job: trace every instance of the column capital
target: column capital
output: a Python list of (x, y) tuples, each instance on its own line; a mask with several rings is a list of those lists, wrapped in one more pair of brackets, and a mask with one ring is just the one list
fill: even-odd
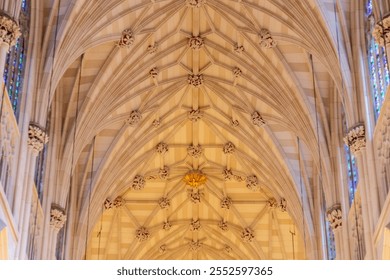
[(334, 231), (341, 228), (342, 226), (342, 214), (341, 205), (339, 204), (335, 204), (330, 208), (328, 209), (326, 214), (327, 216), (327, 218), (331, 226)]
[(345, 144), (349, 146), (353, 154), (355, 155), (359, 152), (364, 148), (366, 147), (365, 128), (363, 124), (360, 124), (350, 129), (346, 136), (345, 135), (344, 140)]
[(17, 39), (18, 39), (21, 34), (21, 32), (18, 23), (10, 17), (7, 15), (4, 14), (0, 15), (0, 44), (2, 43), (6, 43), (10, 47), (16, 44)]
[(375, 40), (379, 45), (383, 46), (390, 43), (390, 15), (377, 22), (377, 23), (374, 28), (372, 34)]
[(65, 223), (67, 218), (64, 209), (56, 205), (52, 205), (51, 207), (50, 214), (50, 227), (56, 231), (60, 231), (63, 227)]
[(31, 148), (32, 148), (33, 152), (37, 154), (41, 151), (43, 150), (44, 145), (48, 142), (49, 138), (46, 134), (46, 132), (40, 127), (34, 124), (30, 124), (29, 126), (28, 135), (27, 145)]

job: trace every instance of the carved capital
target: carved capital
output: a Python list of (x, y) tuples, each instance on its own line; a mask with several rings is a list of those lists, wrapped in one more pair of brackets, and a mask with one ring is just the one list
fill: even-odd
[(203, 194), (203, 192), (201, 190), (197, 189), (189, 189), (187, 192), (189, 200), (194, 204), (197, 204), (201, 202), (201, 197)]
[(251, 175), (246, 178), (246, 187), (249, 189), (253, 191), (255, 191), (259, 190), (258, 183), (258, 179), (256, 175)]
[(65, 223), (67, 218), (65, 214), (65, 210), (60, 207), (52, 205), (50, 212), (50, 227), (55, 230), (58, 231), (62, 229)]
[(362, 149), (366, 147), (366, 145), (365, 130), (364, 125), (359, 125), (355, 127), (351, 129), (350, 129), (346, 136), (344, 138), (344, 143), (350, 147), (351, 151), (354, 155), (358, 154), (361, 150)]
[(251, 228), (246, 228), (242, 230), (241, 235), (240, 237), (243, 242), (247, 242), (248, 243), (252, 242), (255, 237), (254, 232)]
[(27, 144), (35, 153), (38, 153), (43, 150), (44, 145), (48, 142), (49, 138), (43, 130), (43, 129), (38, 126), (34, 124), (30, 124), (29, 126)]
[(261, 47), (271, 49), (269, 48), (273, 48), (276, 46), (276, 42), (272, 37), (269, 31), (270, 30), (265, 29), (261, 29), (259, 33), (259, 43)]
[(145, 180), (144, 176), (140, 175), (136, 175), (133, 180), (132, 185), (132, 189), (136, 190), (140, 190), (144, 188), (145, 186)]
[(202, 155), (203, 151), (203, 149), (199, 143), (198, 145), (194, 146), (195, 145), (190, 145), (187, 149), (187, 151), (188, 155), (194, 158), (198, 158)]
[(226, 196), (224, 197), (223, 197), (220, 203), (221, 208), (226, 209), (230, 209), (231, 205), (232, 205), (232, 201), (230, 197)]
[(342, 212), (340, 204), (336, 204), (327, 211), (327, 218), (333, 230), (337, 230), (337, 229), (341, 228), (342, 224)]
[(196, 87), (201, 87), (199, 86), (203, 85), (204, 80), (203, 79), (203, 75), (201, 74), (197, 74), (199, 75), (191, 74), (193, 75), (188, 75), (187, 82), (188, 84), (193, 86)]
[(201, 49), (204, 45), (204, 39), (199, 36), (192, 36), (192, 37), (188, 39), (188, 46), (193, 50), (197, 50)]
[(117, 46), (122, 48), (123, 47), (129, 47), (133, 44), (135, 40), (134, 35), (131, 29), (125, 29), (122, 33), (120, 40), (117, 42)]
[(141, 227), (136, 230), (136, 237), (140, 243), (141, 242), (148, 240), (150, 237), (150, 233), (148, 229), (144, 227)]
[(372, 34), (376, 42), (381, 46), (383, 46), (390, 43), (390, 16), (387, 17), (377, 23), (374, 28)]
[(0, 15), (0, 44), (3, 43), (7, 44), (10, 47), (14, 46), (21, 33), (20, 29), (17, 23), (12, 19), (6, 15)]
[(158, 203), (161, 209), (168, 209), (170, 207), (171, 203), (170, 199), (167, 197), (161, 197), (158, 201)]

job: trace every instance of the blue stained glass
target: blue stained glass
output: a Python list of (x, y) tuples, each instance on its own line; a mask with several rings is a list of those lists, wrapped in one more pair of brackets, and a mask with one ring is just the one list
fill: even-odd
[(366, 9), (366, 15), (368, 16), (372, 14), (373, 10), (373, 4), (372, 0), (370, 0), (367, 2)]
[(352, 155), (350, 150), (348, 146), (344, 144), (346, 160), (347, 168), (348, 181), (349, 199), (350, 205), (352, 204), (355, 194), (357, 188), (358, 180), (358, 176), (357, 165), (355, 157)]
[(329, 260), (333, 260), (336, 259), (336, 255), (335, 240), (334, 234), (330, 224), (327, 220), (326, 222), (326, 226), (327, 240), (328, 258)]

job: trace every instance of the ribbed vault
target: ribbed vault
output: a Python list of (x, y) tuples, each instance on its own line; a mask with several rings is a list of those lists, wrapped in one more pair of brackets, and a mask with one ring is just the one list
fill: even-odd
[[(64, 24), (53, 77), (54, 83), (59, 85), (54, 99), (57, 106), (56, 117), (61, 119), (61, 163), (57, 185), (64, 186), (55, 199), (66, 204), (69, 188), (76, 199), (74, 203), (74, 258), (84, 258), (86, 233), (88, 237), (88, 258), (153, 259), (183, 258), (188, 259), (266, 259), (316, 258), (317, 245), (314, 240), (318, 209), (314, 207), (314, 196), (319, 197), (319, 165), (323, 167), (321, 180), (326, 201), (334, 200), (334, 186), (329, 158), (331, 105), (335, 84), (340, 85), (340, 74), (334, 40), (315, 1), (223, 1), (219, 0), (177, 1), (120, 1), (78, 1), (66, 15), (73, 24)], [(184, 184), (183, 178), (190, 170), (200, 170), (209, 180), (195, 191)], [(73, 183), (69, 184), (70, 170), (74, 170)], [(162, 207), (160, 202), (165, 200), (170, 206)], [(228, 209), (223, 203), (226, 199), (231, 202)], [(192, 200), (198, 194), (201, 202)], [(293, 254), (292, 235), (296, 246)], [(287, 201), (287, 211), (282, 207)]]

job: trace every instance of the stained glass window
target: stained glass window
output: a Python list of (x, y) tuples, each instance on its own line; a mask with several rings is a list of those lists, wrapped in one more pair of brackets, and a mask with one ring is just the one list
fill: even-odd
[(334, 260), (336, 259), (336, 255), (335, 240), (334, 234), (330, 224), (329, 221), (326, 221), (326, 229), (327, 241), (328, 259), (330, 260)]
[[(380, 112), (385, 96), (387, 88), (390, 83), (388, 63), (385, 48), (378, 45), (375, 40), (371, 34), (372, 30), (370, 28), (368, 36), (369, 39), (368, 44), (368, 59), (370, 78), (371, 88), (373, 99), (374, 110), (375, 116), (375, 120), (377, 120), (379, 116)], [(372, 4), (372, 0), (368, 0), (366, 8), (366, 15), (368, 23), (371, 27), (374, 20), (373, 15)]]
[(346, 145), (344, 145), (346, 158), (347, 168), (348, 182), (349, 198), (349, 202), (351, 206), (353, 199), (354, 199), (358, 181), (358, 175), (356, 163), (356, 159), (355, 158), (351, 152), (349, 147)]
[(4, 72), (4, 80), (13, 109), (16, 117), (18, 116), (19, 111), (20, 99), (22, 91), (24, 73), (26, 60), (27, 48), (27, 42), (29, 30), (30, 14), (30, 0), (23, 0), (22, 3), (21, 12), (19, 18), (19, 23), (21, 30), (21, 35), (18, 39), (15, 45), (9, 51), (7, 55), (6, 60)]

